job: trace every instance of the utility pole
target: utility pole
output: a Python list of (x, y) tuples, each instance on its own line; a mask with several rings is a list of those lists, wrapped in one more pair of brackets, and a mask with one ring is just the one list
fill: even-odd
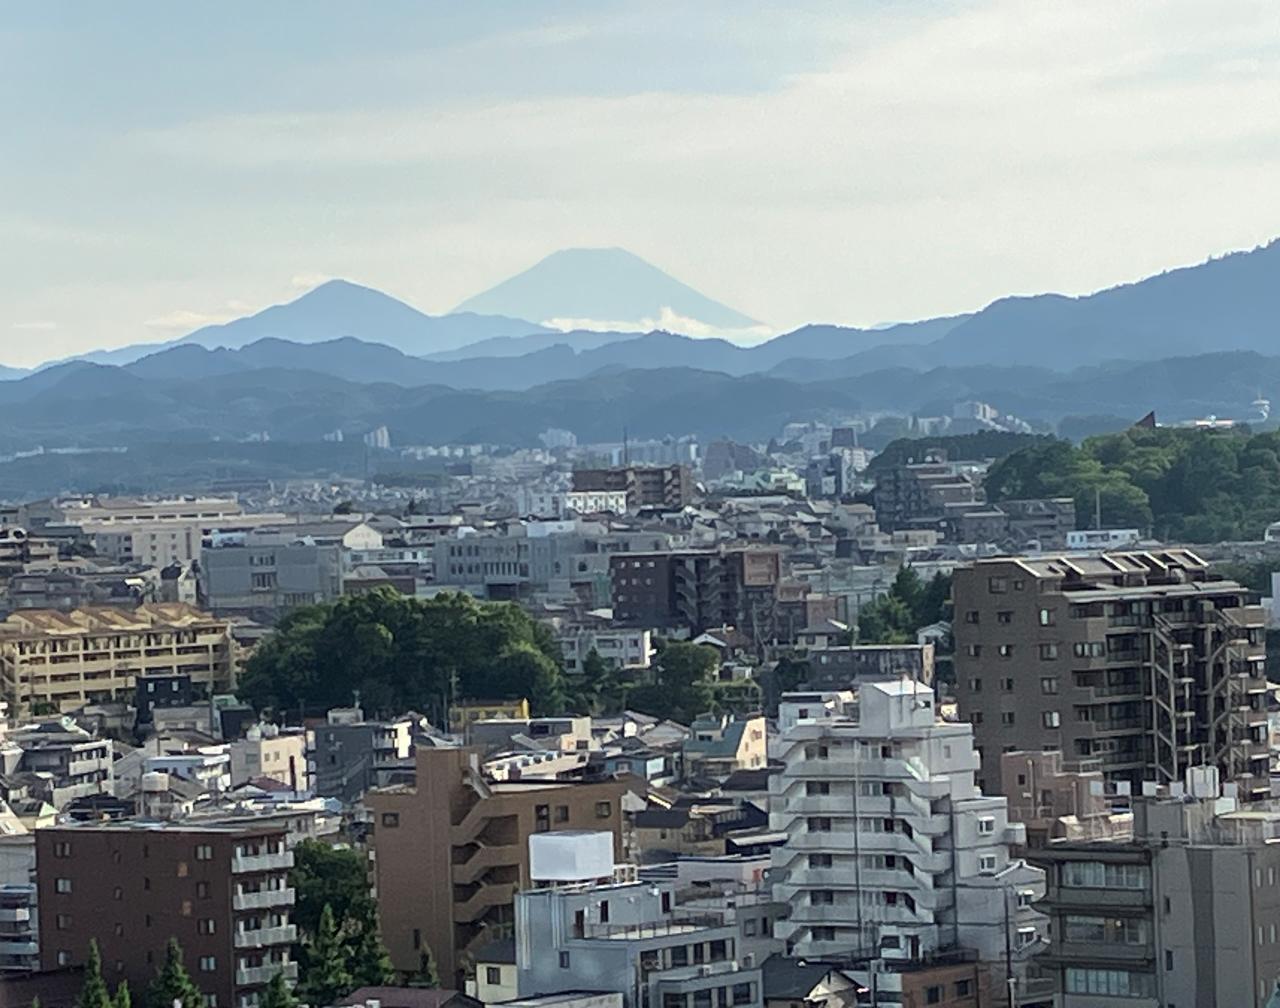
[(1006, 973), (1007, 1002), (1008, 1008), (1013, 1008), (1015, 1001), (1014, 995), (1016, 982), (1013, 971), (1012, 956), (1012, 940), (1009, 907), (1009, 888), (1005, 887), (1002, 895), (1004, 914), (1005, 959)]

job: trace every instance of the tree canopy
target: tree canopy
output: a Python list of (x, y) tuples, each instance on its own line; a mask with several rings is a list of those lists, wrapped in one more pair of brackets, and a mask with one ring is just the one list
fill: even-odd
[(564, 705), (564, 681), (559, 650), (549, 629), (512, 603), (481, 603), (462, 593), (447, 593), (425, 600), (406, 597), (387, 587), (325, 605), (309, 606), (290, 612), (250, 658), (238, 692), (256, 707), (323, 709), (351, 703), (356, 690), (366, 710), (391, 713), (413, 708), (444, 721), (448, 706), (456, 699), (510, 699), (526, 697), (538, 713), (559, 713)]
[(888, 593), (862, 606), (857, 613), (857, 639), (861, 643), (896, 644), (915, 642), (917, 630), (945, 618), (950, 590), (950, 579), (940, 573), (925, 583), (912, 568), (905, 566), (900, 568)]
[(1077, 448), (1066, 441), (1051, 441), (1024, 448), (993, 464), (984, 484), (991, 501), (1031, 497), (1074, 496), (1079, 523), (1084, 524), (1100, 503), (1102, 527), (1143, 529), (1162, 539), (1203, 542), (1260, 538), (1267, 524), (1280, 518), (1280, 432), (1252, 433), (1246, 430), (1219, 431), (1188, 428), (1135, 428), (1090, 438)]
[(146, 994), (146, 1008), (205, 1008), (205, 999), (185, 968), (182, 949), (176, 939), (170, 939), (166, 949), (165, 960), (160, 966)]
[(719, 663), (718, 653), (711, 646), (683, 641), (668, 641), (663, 643), (654, 661), (651, 681), (633, 689), (628, 696), (628, 704), (638, 710), (650, 715), (687, 724), (699, 715), (715, 709), (715, 676)]
[(296, 893), (292, 919), (298, 925), (299, 943), (296, 954), (300, 967), (299, 989), (314, 1003), (326, 1004), (360, 986), (379, 986), (393, 981), (394, 971), (378, 930), (377, 910), (370, 893), (367, 862), (360, 852), (307, 839), (295, 846), (290, 881)]

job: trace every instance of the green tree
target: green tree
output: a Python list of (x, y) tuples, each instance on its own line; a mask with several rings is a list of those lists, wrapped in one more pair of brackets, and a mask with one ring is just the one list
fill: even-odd
[(641, 712), (687, 724), (700, 714), (713, 709), (715, 693), (715, 675), (720, 658), (713, 647), (682, 641), (665, 642), (654, 662), (651, 682), (632, 691), (628, 702)]
[(766, 714), (776, 717), (782, 693), (795, 690), (808, 680), (812, 670), (808, 661), (794, 656), (784, 655), (771, 667), (764, 669), (757, 678), (761, 688), (762, 705)]
[(438, 989), (441, 985), (440, 979), (434, 957), (429, 947), (424, 944), (420, 953), (418, 970), (406, 979), (407, 986), (421, 988)]
[(355, 987), (388, 985), (395, 981), (396, 974), (388, 953), (374, 921), (370, 921), (367, 926), (361, 928), (349, 944), (349, 964), (348, 969)]
[(118, 985), (112, 1002), (113, 1008), (131, 1008), (131, 993), (126, 981), (121, 981)]
[(304, 939), (314, 937), (318, 932), (321, 916), (327, 906), (337, 923), (344, 926), (353, 921), (358, 928), (375, 919), (376, 911), (371, 897), (367, 859), (358, 851), (351, 848), (337, 847), (314, 840), (303, 840), (293, 848), (294, 864), (290, 874), (290, 885), (295, 891), (295, 903), (290, 916)]
[(112, 999), (109, 989), (102, 976), (100, 951), (96, 940), (90, 940), (85, 968), (83, 986), (77, 1002), (77, 1008), (112, 1008)]
[(482, 603), (460, 593), (446, 593), (430, 599), (408, 598), (387, 587), (366, 594), (344, 597), (329, 605), (304, 607), (289, 613), (250, 658), (240, 685), (240, 695), (257, 707), (325, 708), (348, 703), (357, 689), (366, 708), (376, 711), (423, 710), (442, 722), (454, 699), (528, 699), (538, 713), (558, 713), (566, 702), (561, 657), (552, 632), (513, 603)]
[(176, 1002), (183, 1008), (204, 1008), (204, 997), (185, 969), (182, 949), (176, 939), (169, 939), (164, 960), (146, 993), (146, 1008), (174, 1008)]
[(276, 972), (272, 977), (260, 998), (258, 1008), (296, 1008), (297, 1001), (282, 972)]
[(322, 910), (315, 935), (303, 945), (303, 960), (300, 964), (299, 989), (311, 1004), (327, 1005), (354, 989), (353, 979), (347, 967), (348, 955), (331, 907), (327, 905)]

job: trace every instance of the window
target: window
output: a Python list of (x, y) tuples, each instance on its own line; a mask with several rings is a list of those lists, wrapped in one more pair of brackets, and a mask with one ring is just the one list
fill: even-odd
[(490, 985), (499, 985), (501, 982), (501, 971), (500, 967), (492, 966), (488, 966), (485, 971), (486, 979), (486, 983)]
[(997, 859), (995, 855), (981, 855), (978, 860), (979, 873), (995, 873), (997, 865)]
[(196, 883), (196, 894), (197, 898), (205, 899), (210, 897), (210, 887), (208, 881), (201, 881)]
[(1112, 889), (1127, 889), (1142, 890), (1148, 888), (1150, 881), (1148, 866), (1135, 864), (1104, 864), (1100, 862), (1078, 861), (1069, 861), (1062, 865), (1062, 884), (1069, 887)]
[(560, 823), (564, 823), (569, 821), (569, 807), (566, 805), (557, 805), (555, 808), (555, 822)]
[(1039, 644), (1039, 656), (1041, 660), (1056, 660), (1058, 657), (1058, 647), (1057, 643), (1050, 642)]
[(57, 963), (61, 966), (69, 966), (71, 963), (71, 953), (67, 950), (59, 950), (57, 953)]
[(1002, 644), (998, 646), (998, 653), (1001, 658), (1011, 658), (1014, 653), (1014, 646), (1011, 644)]
[(596, 803), (595, 808), (595, 814), (597, 818), (602, 819), (609, 818), (612, 814), (612, 806), (610, 801), (601, 801)]
[(1081, 942), (1094, 944), (1143, 945), (1149, 941), (1150, 935), (1147, 921), (1140, 918), (1111, 918), (1093, 915), (1066, 915), (1063, 920), (1063, 937), (1068, 942)]
[(813, 927), (811, 930), (811, 936), (813, 941), (825, 941), (829, 942), (835, 940), (835, 931), (834, 927)]
[(1056, 695), (1059, 691), (1059, 681), (1057, 677), (1041, 677), (1040, 682), (1042, 693), (1046, 695)]
[(967, 651), (970, 658), (980, 658), (982, 649), (981, 645), (977, 644), (969, 644)]
[(212, 993), (203, 994), (205, 1008), (217, 1008), (217, 995)]
[(811, 890), (809, 894), (809, 899), (810, 905), (834, 905), (834, 892), (831, 890)]
[(206, 935), (211, 935), (215, 933), (216, 929), (216, 920), (212, 918), (203, 918), (198, 921), (198, 933)]
[(71, 856), (71, 845), (70, 841), (58, 841), (53, 844), (53, 853), (56, 858), (67, 858)]
[(1014, 591), (1023, 591), (1025, 588), (1025, 580), (1020, 578), (1012, 580), (1012, 586)]
[(1065, 970), (1065, 992), (1072, 994), (1092, 994), (1122, 997), (1141, 997), (1150, 998), (1155, 996), (1155, 983), (1153, 974), (1119, 970), (1076, 968), (1070, 967)]
[(980, 620), (980, 613), (976, 610), (968, 610), (965, 615), (965, 623), (973, 625), (979, 624)]
[(195, 846), (195, 860), (200, 861), (204, 861), (211, 860), (213, 856), (213, 849), (211, 845), (205, 844)]
[(989, 578), (988, 587), (989, 592), (993, 594), (1002, 594), (1008, 592), (1008, 578), (994, 576)]
[(983, 712), (979, 711), (973, 711), (970, 716), (970, 722), (975, 725), (983, 723)]
[(608, 923), (610, 918), (610, 906), (608, 900), (602, 900), (598, 905), (598, 918), (601, 923)]
[(216, 957), (212, 956), (204, 956), (199, 959), (199, 970), (202, 972), (212, 972), (216, 971), (217, 967)]
[(400, 825), (399, 814), (396, 812), (383, 812), (380, 821), (382, 827), (389, 828), (396, 828)]
[(925, 1004), (941, 1004), (943, 999), (943, 987), (940, 985), (933, 985), (926, 988), (925, 993)]
[(57, 930), (66, 930), (70, 928), (71, 922), (70, 914), (57, 914), (55, 918), (56, 926)]
[(806, 821), (807, 832), (831, 832), (832, 820), (828, 817), (808, 817)]
[(997, 614), (997, 623), (1002, 624), (1011, 624), (1013, 620), (1013, 611), (999, 611)]
[(1055, 729), (1060, 726), (1060, 713), (1057, 711), (1044, 711), (1042, 714), (1042, 725), (1046, 728)]
[(113, 888), (113, 899), (118, 901), (123, 899), (123, 888), (118, 886)]
[(989, 835), (994, 833), (995, 827), (995, 819), (992, 817), (983, 817), (978, 820), (977, 828), (977, 832), (982, 835)]
[(735, 1005), (747, 1005), (752, 1003), (754, 999), (752, 988), (753, 985), (749, 983), (738, 983), (733, 985), (732, 992), (732, 1003)]
[(1039, 625), (1044, 626), (1051, 626), (1055, 625), (1055, 610), (1051, 608), (1041, 608), (1038, 613)]
[(559, 951), (559, 968), (564, 969), (570, 968), (570, 953), (567, 951)]
[(963, 979), (955, 982), (954, 990), (957, 997), (968, 997), (972, 995), (972, 981), (968, 979)]
[(1015, 713), (1011, 711), (1001, 712), (1001, 722), (1003, 725), (1010, 726), (1014, 725), (1015, 721)]
[(72, 892), (72, 884), (70, 878), (60, 877), (55, 879), (55, 892), (62, 894), (68, 894)]
[(832, 867), (833, 861), (832, 855), (828, 854), (810, 854), (808, 857), (808, 866), (810, 869), (819, 868), (828, 868)]
[(830, 786), (829, 782), (823, 781), (808, 781), (806, 784), (806, 794), (810, 796), (816, 795), (823, 796), (830, 794)]
[(1001, 687), (1003, 692), (1013, 692), (1015, 688), (1015, 683), (1013, 677), (1006, 677), (1001, 679)]
[(969, 686), (970, 692), (975, 693), (982, 691), (982, 678), (971, 678), (969, 681)]
[(1076, 657), (1086, 658), (1091, 657), (1103, 657), (1105, 654), (1105, 644), (1102, 642), (1076, 642), (1073, 646), (1073, 652)]

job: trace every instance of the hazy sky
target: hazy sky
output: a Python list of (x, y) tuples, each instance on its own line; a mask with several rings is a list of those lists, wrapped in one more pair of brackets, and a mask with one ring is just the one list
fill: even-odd
[(781, 329), (810, 319), (867, 324), (977, 308), (1004, 293), (1083, 292), (1280, 235), (1280, 3), (1259, 2), (1008, 2), (672, 3), (243, 3), (37, 2), (4, 4), (0, 30), (0, 361), (23, 364), (90, 348), (166, 338), (294, 296), (319, 277), (348, 276), (438, 313), (562, 246), (623, 245), (716, 299)]

